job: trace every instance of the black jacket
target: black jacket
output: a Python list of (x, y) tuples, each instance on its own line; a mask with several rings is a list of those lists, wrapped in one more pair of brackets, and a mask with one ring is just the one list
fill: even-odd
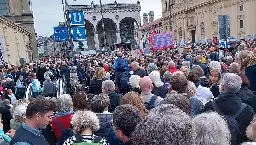
[(166, 98), (166, 94), (168, 93), (168, 89), (164, 86), (158, 87), (154, 86), (152, 90), (152, 94), (157, 95), (155, 96), (160, 96), (162, 98)]
[(138, 69), (135, 71), (134, 71), (133, 75), (137, 75), (141, 77), (141, 78), (147, 75), (146, 71), (142, 69), (138, 68), (140, 69)]
[(10, 129), (10, 121), (12, 118), (11, 114), (9, 110), (10, 109), (5, 108), (7, 107), (1, 106), (0, 107), (0, 113), (2, 114), (3, 126), (3, 130), (5, 133), (9, 131)]
[(93, 133), (97, 136), (100, 136), (105, 138), (108, 139), (110, 130), (111, 130), (112, 126), (111, 124), (112, 124), (113, 115), (109, 113), (110, 114), (98, 113), (97, 112), (97, 116), (99, 120), (100, 124), (100, 129), (97, 131)]
[(238, 93), (237, 92), (237, 97), (239, 97), (242, 101), (244, 103), (251, 106), (253, 109), (255, 113), (256, 111), (256, 97), (251, 90), (249, 90), (247, 86), (243, 85), (242, 86)]
[(110, 100), (110, 104), (108, 110), (108, 111), (112, 113), (113, 111), (114, 113), (115, 108), (120, 105), (121, 97), (122, 99), (121, 95), (120, 95), (113, 91), (109, 92), (108, 95)]
[(254, 92), (256, 92), (256, 82), (255, 84), (256, 80), (256, 74), (255, 76), (256, 72), (256, 63), (255, 65), (245, 68), (245, 73), (248, 78), (250, 82), (250, 88), (248, 88)]
[(102, 84), (103, 80), (97, 80), (93, 79), (95, 80), (91, 80), (91, 87), (90, 85), (91, 89), (91, 93), (94, 94), (101, 94), (102, 92)]
[[(219, 109), (226, 115), (233, 115), (238, 112), (239, 109), (242, 103), (241, 99), (237, 97), (235, 93), (223, 93), (222, 95), (221, 93), (215, 101)], [(245, 134), (246, 129), (252, 120), (255, 113), (254, 112), (252, 107), (248, 105), (247, 105), (241, 113), (236, 119), (236, 120), (239, 125), (239, 130), (242, 132), (243, 136), (237, 137), (238, 144), (248, 141), (248, 139)], [(212, 102), (208, 102), (205, 106), (203, 112), (212, 111), (214, 111), (212, 104)]]

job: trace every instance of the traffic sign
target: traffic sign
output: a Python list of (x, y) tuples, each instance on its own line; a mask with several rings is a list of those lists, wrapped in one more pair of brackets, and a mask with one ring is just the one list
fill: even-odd
[(73, 34), (73, 40), (76, 41), (82, 41), (86, 40), (86, 32), (85, 27), (74, 27), (72, 28)]
[(71, 17), (71, 25), (84, 25), (85, 21), (84, 20), (84, 15), (83, 11), (75, 11), (77, 12), (72, 12), (70, 13)]
[(227, 42), (225, 41), (220, 40), (219, 43), (220, 48), (227, 48)]
[(54, 27), (54, 39), (56, 42), (60, 42), (69, 40), (68, 27)]

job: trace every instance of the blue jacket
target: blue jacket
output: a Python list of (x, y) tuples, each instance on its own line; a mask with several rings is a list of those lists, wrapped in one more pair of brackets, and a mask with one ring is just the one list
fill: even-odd
[[(128, 64), (128, 63), (124, 58), (120, 57), (118, 57), (115, 62), (114, 65), (114, 69), (119, 72), (127, 71), (129, 67)], [(121, 66), (123, 67), (120, 67)]]

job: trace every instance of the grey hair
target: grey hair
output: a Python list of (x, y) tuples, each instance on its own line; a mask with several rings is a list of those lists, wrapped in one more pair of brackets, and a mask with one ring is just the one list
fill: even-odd
[(64, 95), (60, 95), (57, 99), (56, 104), (58, 112), (65, 112), (72, 111), (73, 109), (73, 104), (71, 96), (68, 94), (62, 94)]
[(189, 81), (188, 80), (187, 90), (186, 94), (187, 93), (189, 97), (193, 97), (191, 96), (195, 95), (197, 88), (195, 84), (193, 82)]
[(157, 107), (151, 110), (145, 120), (138, 124), (135, 130), (132, 135), (131, 140), (132, 141), (134, 145), (181, 145), (188, 144), (193, 145), (194, 140), (194, 136), (191, 118), (185, 113), (176, 107), (176, 106), (168, 104), (169, 105), (165, 104), (162, 105)]
[(240, 145), (256, 145), (256, 142), (245, 142)]
[(135, 61), (133, 61), (132, 64), (138, 67), (140, 67), (139, 63)]
[(221, 71), (221, 66), (220, 62), (216, 61), (211, 61), (209, 65), (210, 69), (217, 69)]
[(194, 123), (194, 130), (196, 134), (195, 144), (198, 145), (230, 145), (231, 136), (229, 131), (228, 126), (226, 122), (220, 115), (215, 112), (211, 112), (207, 113), (203, 113), (198, 115), (192, 119)]
[(177, 65), (173, 62), (175, 61), (170, 61), (168, 65), (170, 66), (168, 67), (175, 67)]
[(149, 75), (150, 78), (156, 87), (160, 87), (164, 85), (165, 84), (161, 81), (161, 77), (159, 72), (157, 71), (152, 71)]
[(172, 73), (170, 71), (166, 71), (163, 75), (163, 81), (166, 82), (170, 82), (172, 77)]
[(80, 133), (82, 130), (90, 128), (93, 132), (98, 130), (100, 128), (99, 121), (99, 120), (96, 114), (90, 111), (78, 111), (76, 112), (75, 112), (72, 118), (71, 123), (74, 128), (74, 130), (76, 133)]
[(236, 93), (240, 90), (242, 83), (242, 81), (241, 77), (233, 73), (227, 73), (223, 76), (222, 80), (222, 84), (224, 88), (224, 93), (231, 92)]
[(113, 81), (111, 80), (106, 80), (102, 82), (102, 88), (107, 90), (111, 91), (115, 90), (115, 85)]
[(186, 67), (190, 68), (190, 61), (183, 61), (182, 64), (182, 66), (188, 66)]
[(234, 62), (230, 64), (230, 67), (229, 72), (232, 73), (236, 73), (236, 74), (240, 73), (240, 65), (238, 63)]
[(129, 82), (131, 86), (131, 87), (136, 88), (140, 88), (140, 87), (139, 83), (141, 78), (139, 78), (141, 77), (137, 75), (133, 75), (129, 78)]

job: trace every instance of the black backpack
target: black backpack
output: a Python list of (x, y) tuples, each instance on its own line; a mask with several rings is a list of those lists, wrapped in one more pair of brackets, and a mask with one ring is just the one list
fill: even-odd
[(150, 110), (154, 108), (156, 106), (154, 104), (158, 96), (154, 95), (153, 95), (150, 100), (149, 102), (145, 102), (144, 105), (147, 110)]
[(58, 120), (59, 119), (55, 119), (56, 121), (56, 123), (61, 130), (62, 132), (60, 137), (57, 141), (56, 145), (63, 145), (66, 140), (71, 137), (75, 135), (74, 134), (71, 128), (67, 129), (64, 129), (63, 127)]
[(224, 113), (220, 110), (215, 101), (212, 101), (212, 105), (214, 109), (216, 112), (224, 117), (228, 125), (229, 130), (231, 135), (231, 145), (236, 145), (238, 144), (237, 139), (238, 137), (243, 135), (243, 134), (239, 129), (239, 125), (237, 121), (236, 120), (237, 117), (239, 116), (246, 106), (246, 104), (242, 103), (240, 108), (236, 114), (232, 115), (224, 115)]
[(127, 70), (126, 72), (122, 72), (120, 80), (120, 89), (129, 89), (130, 88), (129, 79), (131, 75), (130, 74)]

